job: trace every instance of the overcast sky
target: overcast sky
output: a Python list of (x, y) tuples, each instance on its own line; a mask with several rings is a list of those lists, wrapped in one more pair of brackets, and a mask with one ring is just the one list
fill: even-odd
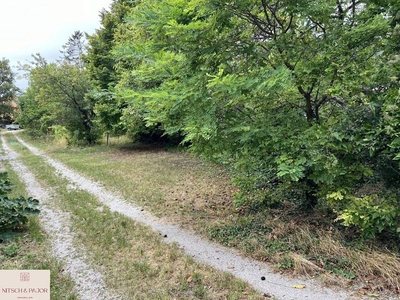
[[(8, 0), (0, 0), (0, 59), (5, 58), (10, 60), (10, 66), (16, 66), (18, 62), (25, 63), (31, 59), (31, 54), (39, 53), (49, 61), (53, 61), (60, 56), (60, 51), (69, 38), (75, 31), (79, 30), (90, 34), (100, 27), (100, 23), (99, 12), (104, 8), (108, 10), (112, 0)], [(26, 88), (27, 83), (23, 80), (18, 80), (17, 85), (21, 88)]]

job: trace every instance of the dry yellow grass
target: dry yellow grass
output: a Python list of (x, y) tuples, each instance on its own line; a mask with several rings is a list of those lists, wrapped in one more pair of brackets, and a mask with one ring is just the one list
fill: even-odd
[(311, 275), (321, 275), (323, 279), (331, 284), (350, 285), (351, 281), (339, 276), (334, 276), (326, 272), (326, 263), (322, 259), (324, 258), (333, 264), (337, 261), (337, 264), (344, 263), (341, 267), (344, 270), (353, 273), (358, 283), (380, 291), (388, 290), (400, 292), (400, 257), (394, 253), (386, 252), (365, 248), (362, 251), (354, 248), (347, 247), (332, 234), (328, 234), (324, 231), (319, 231), (313, 233), (307, 228), (299, 228), (293, 238), (293, 242), (307, 247), (307, 257), (314, 257), (314, 261), (307, 259), (303, 256), (295, 253), (290, 256), (293, 258), (295, 272)]

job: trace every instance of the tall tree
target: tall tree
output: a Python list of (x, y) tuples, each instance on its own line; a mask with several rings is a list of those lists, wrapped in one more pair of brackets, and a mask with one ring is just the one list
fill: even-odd
[[(93, 120), (94, 116), (92, 103), (86, 96), (90, 88), (90, 84), (88, 76), (85, 70), (76, 65), (69, 62), (48, 63), (44, 58), (38, 54), (33, 56), (34, 60), (29, 65), (25, 66), (25, 70), (29, 73), (30, 83), (27, 96), (31, 96), (24, 103), (20, 118), (21, 122), (33, 122), (45, 132), (54, 125), (63, 126), (69, 134), (69, 141), (72, 143), (86, 143), (90, 144), (96, 141), (97, 136)], [(35, 115), (29, 108), (33, 109), (35, 105), (27, 105), (33, 102), (42, 109), (36, 110), (41, 116), (42, 124), (38, 124), (37, 121), (29, 117), (29, 115)], [(30, 123), (28, 124), (22, 124), (27, 127), (35, 125)]]
[(62, 60), (71, 64), (81, 67), (79, 68), (83, 68), (83, 57), (85, 53), (85, 37), (83, 32), (79, 31), (75, 31), (68, 40), (66, 44), (62, 46), (63, 50), (59, 51), (62, 53)]
[(2, 119), (2, 123), (11, 121), (13, 115), (14, 109), (12, 105), (12, 101), (16, 99), (16, 95), (19, 90), (16, 86), (14, 80), (14, 75), (12, 71), (8, 60), (4, 58), (0, 60), (0, 115)]
[[(245, 0), (237, 1), (202, 0), (183, 1), (176, 0), (160, 1), (148, 1), (141, 3), (128, 18), (131, 29), (126, 40), (120, 39), (113, 51), (123, 70), (116, 90), (128, 103), (123, 116), (134, 121), (138, 113), (149, 125), (161, 124), (166, 132), (183, 132), (193, 149), (229, 164), (235, 169), (235, 181), (241, 189), (238, 201), (271, 203), (286, 198), (294, 199), (306, 208), (313, 208), (319, 203), (331, 205), (343, 217), (353, 221), (359, 212), (352, 210), (363, 202), (372, 204), (380, 201), (399, 215), (391, 197), (386, 197), (383, 192), (374, 196), (358, 197), (361, 187), (374, 181), (385, 181), (377, 167), (390, 145), (383, 141), (379, 146), (382, 150), (374, 156), (367, 141), (372, 129), (384, 119), (379, 109), (398, 97), (398, 90), (392, 89), (398, 74), (393, 63), (387, 63), (397, 58), (386, 48), (396, 33), (394, 9), (384, 1), (323, 0), (303, 1), (284, 1)], [(386, 221), (376, 218), (392, 230), (397, 228), (391, 217)], [(126, 68), (125, 58), (131, 62), (131, 68)], [(367, 229), (378, 228), (373, 221)]]
[(107, 90), (115, 85), (117, 78), (116, 72), (114, 67), (116, 62), (111, 52), (115, 44), (116, 36), (125, 30), (124, 26), (125, 22), (125, 17), (130, 10), (135, 7), (137, 1), (129, 0), (113, 0), (109, 11), (104, 9), (100, 12), (100, 18), (101, 28), (97, 29), (95, 33), (88, 36), (88, 52), (85, 58), (90, 75), (97, 90)]
[(97, 29), (93, 35), (88, 36), (88, 52), (85, 58), (86, 64), (93, 87), (91, 97), (95, 103), (96, 119), (97, 123), (107, 134), (112, 133), (119, 135), (125, 131), (121, 121), (122, 108), (126, 106), (123, 100), (117, 97), (114, 93), (114, 86), (118, 81), (119, 75), (115, 68), (116, 64), (115, 58), (113, 57), (112, 52), (117, 36), (126, 34), (125, 18), (132, 8), (136, 6), (137, 1), (129, 0), (113, 0), (109, 10), (104, 10), (100, 12), (100, 16), (101, 28)]

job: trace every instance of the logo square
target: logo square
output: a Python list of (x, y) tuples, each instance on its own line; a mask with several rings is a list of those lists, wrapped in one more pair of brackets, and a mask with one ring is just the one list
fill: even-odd
[(20, 275), (20, 281), (23, 282), (29, 282), (30, 280), (30, 273), (28, 272), (21, 272)]

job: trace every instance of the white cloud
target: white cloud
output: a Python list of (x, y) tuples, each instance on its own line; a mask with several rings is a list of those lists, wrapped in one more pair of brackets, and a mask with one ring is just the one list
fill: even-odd
[(59, 51), (73, 33), (78, 30), (91, 34), (96, 29), (100, 27), (100, 23), (99, 12), (104, 8), (108, 9), (113, 0), (13, 0), (11, 1), (3, 1), (0, 5), (0, 58), (4, 57), (10, 60), (11, 65), (16, 65), (18, 61), (23, 63), (30, 59), (32, 54), (39, 53), (49, 60), (53, 60), (59, 57)]

